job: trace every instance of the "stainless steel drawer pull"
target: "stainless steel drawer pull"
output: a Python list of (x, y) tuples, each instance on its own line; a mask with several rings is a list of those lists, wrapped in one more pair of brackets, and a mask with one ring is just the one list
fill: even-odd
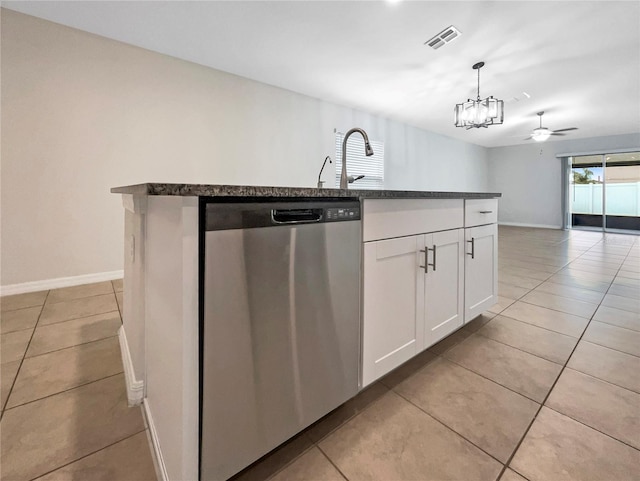
[(425, 255), (425, 264), (423, 265), (419, 265), (419, 267), (424, 269), (424, 273), (427, 274), (428, 272), (428, 267), (427, 250), (423, 249), (422, 249), (418, 252), (424, 253)]
[(491, 210), (487, 210), (489, 211), (479, 211), (479, 213), (484, 214), (489, 214), (494, 212)]
[[(435, 273), (436, 269), (436, 264), (437, 246), (433, 244), (433, 248), (427, 248), (428, 251), (433, 251), (433, 263), (429, 264), (426, 265), (431, 266), (432, 266)], [(427, 255), (429, 254), (424, 254)]]
[(475, 254), (474, 243), (475, 239), (473, 236), (470, 241), (466, 241), (471, 244), (471, 252), (469, 253), (466, 254), (469, 255), (470, 255), (473, 260), (475, 258)]

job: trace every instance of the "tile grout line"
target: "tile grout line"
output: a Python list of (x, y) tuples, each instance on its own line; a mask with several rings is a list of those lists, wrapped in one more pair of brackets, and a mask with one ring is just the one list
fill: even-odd
[(116, 334), (107, 336), (97, 339), (82, 342), (68, 346), (63, 347), (49, 351), (30, 356), (25, 355), (25, 359), (33, 359), (50, 354), (55, 353), (66, 350), (75, 348), (77, 347), (95, 343), (118, 337), (117, 332)]
[[(45, 305), (35, 304), (37, 305), (30, 305), (17, 308), (13, 309), (1, 310), (0, 312), (3, 314), (14, 312), (22, 310), (31, 309), (39, 307), (41, 308)], [(0, 303), (2, 298), (3, 297), (0, 297)], [(39, 292), (44, 292), (42, 291), (36, 291)]]
[[(116, 303), (120, 317), (121, 325), (123, 324), (123, 314), (122, 309), (118, 301), (118, 291), (115, 290), (115, 286), (111, 280), (111, 284), (112, 290), (115, 297)], [(122, 292), (124, 291), (119, 291)]]
[[(512, 348), (526, 353), (532, 355), (541, 359), (546, 360), (555, 364), (562, 366), (564, 364), (554, 361), (550, 360), (533, 353), (529, 352), (496, 339), (494, 339), (479, 332), (481, 329), (471, 334), (477, 334), (481, 336)], [(618, 353), (625, 354), (634, 357), (640, 357), (617, 349), (602, 345), (592, 341), (584, 340), (570, 336), (565, 335), (554, 331), (548, 331), (555, 334), (571, 338), (577, 341), (576, 346), (580, 341), (596, 345), (600, 347), (614, 351)], [(587, 373), (583, 373), (583, 372), (573, 368), (568, 368), (591, 376), (598, 379), (597, 377)], [(451, 347), (454, 347), (466, 340), (465, 339)], [(600, 379), (611, 384), (618, 385), (602, 379)], [(450, 361), (462, 366), (460, 367), (466, 367), (459, 364), (454, 361)], [(624, 388), (623, 386), (618, 386), (628, 390), (628, 388)], [(585, 331), (588, 326), (590, 323), (585, 327)], [(448, 350), (444, 352), (447, 352), (451, 349), (446, 349)], [(599, 322), (598, 320), (593, 322)], [(514, 320), (520, 322), (520, 321), (513, 319)], [(613, 327), (618, 327), (617, 325)], [(465, 368), (469, 370), (471, 369)], [(533, 326), (536, 327), (538, 326)], [(543, 329), (545, 328), (540, 328)], [(476, 371), (471, 371), (474, 372)], [(631, 391), (634, 392), (636, 391)]]
[(485, 375), (475, 371), (472, 369), (444, 356), (444, 354), (450, 350), (454, 347), (462, 343), (468, 339), (465, 339), (451, 348), (444, 352), (443, 355), (439, 356), (448, 361), (477, 375), (481, 377), (486, 380), (490, 381), (495, 384), (499, 385), (499, 386), (523, 397), (538, 404), (541, 404), (541, 402), (532, 398), (528, 395), (518, 392), (513, 389), (498, 382), (485, 376)]
[[(96, 297), (109, 295), (112, 293), (101, 293), (97, 294), (92, 294), (75, 297), (54, 301), (50, 301), (48, 305), (53, 305), (58, 304), (64, 302), (71, 302), (76, 301), (82, 299), (94, 298)], [(87, 284), (75, 286), (69, 286), (72, 287), (78, 287), (87, 285), (91, 285), (94, 283), (89, 283), (91, 284)], [(111, 283), (112, 291), (114, 291), (112, 281), (104, 281)], [(57, 288), (60, 289), (67, 289), (65, 288)], [(54, 290), (56, 289), (51, 289)]]
[(89, 381), (85, 383), (75, 386), (44, 396), (40, 398), (31, 400), (5, 409), (5, 412), (10, 411), (17, 408), (53, 397), (57, 395), (66, 393), (82, 387), (114, 377), (123, 374), (123, 371), (109, 375), (99, 379)]
[[(537, 354), (527, 351), (523, 349), (509, 344), (500, 340), (492, 338), (486, 335), (479, 332), (479, 330), (474, 333), (480, 336), (508, 347), (533, 356), (538, 358), (552, 363), (558, 365), (562, 366), (562, 363), (548, 359)], [(557, 333), (553, 332), (556, 334), (563, 335), (558, 333)], [(575, 340), (577, 338), (571, 338)], [(549, 331), (552, 332), (554, 331)]]
[(43, 303), (39, 314), (28, 342), (22, 355), (19, 365), (8, 392), (7, 397), (5, 401), (2, 406), (2, 409), (0, 413), (0, 422), (4, 417), (4, 415), (7, 410), (6, 407), (8, 403), (21, 370), (28, 350), (31, 344), (33, 338), (41, 316), (44, 309), (45, 304), (51, 290), (48, 290)]
[(72, 464), (106, 449), (117, 444), (129, 439), (137, 435), (146, 431), (146, 429), (137, 432), (119, 440), (105, 446), (97, 450), (82, 456), (69, 462), (64, 464), (44, 473), (40, 474), (34, 478), (30, 478), (30, 481), (34, 481), (40, 478)]
[[(623, 386), (621, 386), (605, 379), (600, 378), (591, 374), (584, 372), (569, 366), (567, 366), (566, 369), (573, 371), (588, 377), (618, 388), (640, 396), (640, 392), (633, 390)], [(636, 449), (640, 450), (640, 448)]]
[[(591, 301), (578, 298), (579, 297), (572, 297), (569, 295), (559, 294), (555, 294), (555, 293), (542, 290), (537, 290), (542, 286), (537, 287), (539, 288), (533, 289), (540, 293), (543, 293), (565, 298), (593, 304), (596, 303)], [(565, 287), (580, 290), (588, 291), (589, 293), (600, 294), (604, 295), (602, 292), (582, 287), (577, 287), (560, 284), (549, 281), (546, 281), (542, 284), (548, 284), (546, 283), (552, 284), (559, 287)]]
[[(601, 344), (593, 340), (585, 340), (585, 341), (617, 352), (629, 355), (635, 357), (640, 357), (639, 355), (633, 354), (625, 351)], [(638, 333), (639, 331), (629, 329), (619, 326), (601, 322), (602, 321), (594, 320), (592, 321), (598, 323), (605, 324), (612, 327), (626, 330), (634, 333)], [(589, 324), (590, 326), (591, 320)]]
[[(601, 319), (592, 319), (592, 321), (597, 322), (601, 324), (606, 324), (610, 326), (617, 327), (621, 329), (624, 329), (628, 331), (636, 332), (640, 332), (640, 329), (633, 329), (629, 327), (622, 326), (619, 324), (611, 324), (610, 322), (604, 321)], [(611, 309), (615, 309), (622, 312), (626, 313), (637, 314), (640, 318), (640, 313), (636, 312), (626, 311), (623, 309), (619, 309), (615, 307), (607, 306), (601, 306), (603, 307), (607, 307)]]
[[(541, 279), (540, 279), (536, 277), (529, 277), (523, 274), (516, 274), (512, 272), (504, 272), (503, 270), (502, 275), (514, 276), (533, 280), (540, 281)], [(546, 278), (542, 279), (542, 280), (542, 282), (546, 282), (549, 278), (554, 276), (558, 272), (554, 273), (550, 273), (544, 272), (542, 273), (549, 274)], [(500, 276), (500, 268), (498, 271), (498, 276)], [(526, 269), (528, 268), (521, 267), (521, 269)], [(534, 268), (529, 270), (534, 271)], [(538, 272), (542, 272), (540, 271), (535, 271)]]
[[(575, 314), (546, 306), (540, 306), (542, 305), (532, 303), (522, 299), (521, 299), (517, 302), (522, 302), (526, 304), (538, 307), (541, 307), (545, 309), (564, 314), (573, 315), (571, 316), (579, 317), (583, 319), (590, 320), (591, 318), (595, 313), (595, 310), (594, 312), (590, 317), (586, 317)], [(574, 299), (566, 298), (563, 297), (563, 299), (573, 300), (576, 301)], [(562, 297), (560, 296), (554, 296), (557, 297)], [(599, 307), (599, 303), (597, 306)], [(551, 295), (553, 294), (548, 294)]]
[[(48, 323), (42, 324), (42, 327), (49, 326), (71, 321), (102, 315), (118, 312), (119, 313), (118, 309), (114, 310), (107, 311), (95, 313), (87, 315), (84, 315), (67, 319), (57, 321)], [(112, 295), (110, 294), (105, 294), (108, 295)], [(117, 305), (117, 301), (115, 301), (116, 303)], [(81, 298), (84, 299), (86, 298)]]
[[(541, 326), (537, 324), (533, 324), (524, 320), (515, 318), (503, 313), (507, 310), (506, 309), (493, 317), (499, 316), (503, 317), (522, 323), (552, 332), (558, 334), (576, 339), (576, 337), (568, 334), (550, 329), (546, 327)], [(602, 320), (590, 318), (586, 318), (579, 316), (574, 316), (588, 321), (587, 326), (592, 321), (623, 329), (634, 332), (640, 332), (640, 331), (622, 326), (610, 323)], [(602, 346), (614, 350), (621, 352), (627, 352), (606, 346)], [(598, 343), (591, 341), (587, 341), (596, 344)], [(608, 306), (599, 306), (600, 307), (610, 307)], [(597, 314), (597, 309), (596, 311), (593, 315)], [(633, 356), (634, 354), (626, 353)], [(561, 311), (553, 311), (556, 312), (563, 312)], [(568, 314), (567, 312), (562, 314)], [(541, 306), (535, 306), (538, 307), (543, 307)], [(631, 312), (629, 311), (623, 311), (626, 312)]]
[[(97, 313), (95, 314), (91, 314), (75, 318), (67, 319), (50, 323), (46, 323), (39, 326), (38, 327), (42, 328), (46, 328), (50, 326), (56, 326), (68, 322), (84, 320), (100, 316), (103, 316), (120, 312), (116, 309), (111, 311)], [(24, 328), (20, 330), (25, 330)], [(16, 332), (15, 330), (11, 332)]]
[[(578, 339), (577, 337), (564, 333), (557, 331), (535, 324), (519, 319), (510, 316), (504, 313), (504, 311), (495, 317), (501, 316), (500, 317), (504, 318), (534, 327), (556, 334), (574, 339)], [(583, 319), (588, 321), (588, 319), (584, 318)]]
[[(593, 301), (581, 299), (577, 297), (572, 297), (568, 295), (558, 294), (551, 292), (543, 291), (538, 289), (539, 285), (535, 290), (537, 294), (543, 294), (561, 298), (564, 299), (569, 299), (573, 301), (576, 301), (588, 304), (592, 304), (596, 305), (597, 303)], [(576, 287), (576, 289), (588, 290), (589, 289)], [(592, 292), (602, 294), (601, 292), (590, 290)], [(547, 282), (546, 280), (543, 284)], [(556, 283), (551, 283), (554, 284)]]
[(349, 479), (346, 475), (329, 457), (320, 446), (316, 442), (315, 446), (322, 454), (334, 467), (340, 474), (343, 477), (345, 481), (349, 481)]
[(466, 441), (499, 463), (499, 464), (504, 466), (504, 463), (484, 449), (479, 446), (469, 439), (449, 426), (439, 419), (434, 415), (426, 411), (421, 407), (416, 404), (398, 392), (392, 390), (395, 394), (440, 424), (453, 433)]
[[(311, 440), (313, 444), (287, 463), (267, 478), (267, 481), (275, 476), (305, 454), (314, 446), (321, 450), (324, 455), (348, 481), (348, 478), (344, 475), (324, 452), (320, 447), (320, 442), (326, 439), (342, 427), (353, 420), (379, 401), (379, 400), (391, 390), (387, 386), (383, 384), (387, 390), (386, 392), (382, 394), (376, 399), (367, 405), (366, 407), (345, 420), (340, 424), (320, 438), (316, 441)], [(301, 433), (305, 432), (317, 423), (313, 423), (312, 425), (304, 429)], [(381, 382), (376, 380), (371, 386), (376, 382)], [(322, 418), (316, 422), (322, 421)]]
[[(498, 479), (502, 477), (507, 468), (509, 468), (512, 461), (537, 418), (543, 407), (545, 407), (547, 401), (564, 371), (566, 367), (591, 323), (594, 314), (596, 313), (594, 312), (573, 349), (551, 387), (533, 418), (515, 448), (504, 467)], [(612, 280), (605, 294), (605, 296), (613, 282)], [(579, 423), (592, 429), (594, 429), (583, 423)], [(599, 302), (598, 307), (602, 304)]]

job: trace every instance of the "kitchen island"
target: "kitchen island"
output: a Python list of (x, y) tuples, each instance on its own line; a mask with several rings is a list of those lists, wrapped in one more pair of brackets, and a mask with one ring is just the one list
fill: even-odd
[(354, 200), (361, 206), (361, 332), (359, 389), (364, 387), (460, 327), (495, 303), (497, 278), (496, 237), (497, 199), (501, 194), (487, 193), (351, 190), (333, 189), (150, 183), (115, 188), (111, 191), (122, 195), (125, 212), (125, 269), (123, 323), (120, 336), (129, 399), (132, 404), (143, 402), (163, 478), (168, 479), (197, 479), (199, 466), (201, 365), (201, 328), (204, 315), (202, 261), (204, 249), (204, 212), (207, 204), (247, 203), (261, 204), (286, 201)]

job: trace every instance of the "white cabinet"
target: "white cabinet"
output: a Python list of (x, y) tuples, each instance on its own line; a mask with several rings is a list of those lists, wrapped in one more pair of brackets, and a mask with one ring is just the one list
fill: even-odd
[(465, 201), (464, 224), (466, 228), (482, 225), (493, 224), (497, 223), (497, 217), (498, 199), (469, 199)]
[(464, 290), (464, 229), (457, 229), (425, 235), (427, 261), (424, 278), (424, 333), (425, 337), (424, 348), (428, 347), (462, 326), (464, 315), (463, 308)]
[(382, 240), (364, 243), (363, 340), (362, 350), (363, 354), (362, 379), (364, 387), (417, 354), (423, 348), (423, 325), (416, 320), (419, 293), (418, 282), (423, 274), (418, 267), (418, 256), (420, 245), (424, 243), (424, 236), (411, 236), (394, 239)]
[(363, 374), (363, 386), (369, 384), (463, 325), (464, 229), (454, 229), (449, 231), (368, 242), (364, 244)]
[(493, 305), (497, 299), (497, 199), (408, 199), (398, 200), (364, 200), (363, 225), (364, 256), (362, 362), (362, 383), (364, 387), (461, 327)]
[(497, 302), (497, 224), (489, 224), (465, 229), (466, 252), (464, 280), (465, 306), (465, 322), (472, 320)]
[(463, 227), (464, 223), (464, 199), (364, 199), (363, 204), (363, 241), (366, 242), (448, 230)]

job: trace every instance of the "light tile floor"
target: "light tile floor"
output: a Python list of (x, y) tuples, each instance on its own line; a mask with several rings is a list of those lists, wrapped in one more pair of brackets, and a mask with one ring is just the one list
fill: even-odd
[[(410, 480), (519, 481), (593, 480), (640, 481), (640, 238), (591, 232), (499, 227), (499, 303), (489, 311), (379, 381), (235, 477), (235, 481), (272, 480)], [(117, 335), (120, 324), (121, 284), (116, 281), (2, 298), (2, 367), (1, 480), (155, 480), (145, 427), (139, 408), (127, 408)]]
[(117, 331), (121, 325), (122, 281), (114, 281), (13, 296), (3, 297), (0, 302), (2, 311), (0, 325), (2, 348), (0, 355), (1, 366), (0, 475), (1, 480), (127, 480), (136, 481), (155, 480), (156, 476), (141, 408), (128, 408)]

